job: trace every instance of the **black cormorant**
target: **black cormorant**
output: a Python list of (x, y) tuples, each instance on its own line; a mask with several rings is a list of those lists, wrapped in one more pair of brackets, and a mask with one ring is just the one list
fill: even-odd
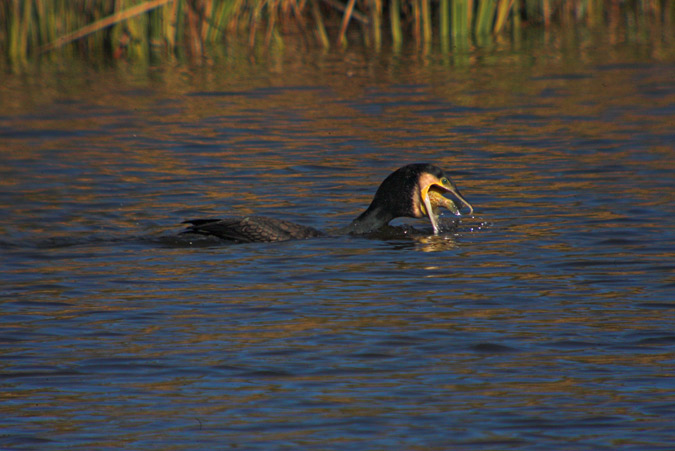
[[(440, 206), (459, 216), (459, 210), (453, 201), (444, 197), (442, 193), (451, 193), (473, 213), (473, 207), (466, 201), (450, 178), (438, 167), (424, 163), (407, 165), (398, 169), (387, 177), (379, 187), (369, 207), (349, 225), (340, 230), (341, 233), (358, 234), (368, 234), (386, 225), (392, 220), (399, 217), (429, 218), (435, 233), (439, 233), (438, 218)], [(283, 220), (260, 216), (244, 216), (222, 219), (200, 219), (185, 221), (189, 226), (183, 233), (192, 233), (213, 236), (236, 242), (268, 242), (317, 237), (323, 234), (320, 230)]]

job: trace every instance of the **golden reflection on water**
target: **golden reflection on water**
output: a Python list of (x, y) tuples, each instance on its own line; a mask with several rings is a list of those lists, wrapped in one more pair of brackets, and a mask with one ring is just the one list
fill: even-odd
[[(415, 248), (424, 252), (439, 252), (446, 251), (457, 248), (457, 244), (455, 238), (451, 235), (443, 233), (439, 235), (417, 236), (413, 238), (416, 244)], [(429, 269), (434, 269), (434, 267), (430, 267)]]
[[(85, 73), (78, 78), (57, 77), (28, 78), (26, 90), (16, 78), (0, 86), (0, 146), (4, 220), (0, 225), (9, 255), (20, 263), (6, 267), (6, 343), (30, 363), (3, 354), (7, 364), (36, 375), (27, 384), (21, 376), (9, 377), (7, 418), (29, 418), (56, 431), (93, 430), (81, 417), (95, 414), (107, 420), (129, 417), (128, 429), (178, 415), (176, 429), (222, 431), (233, 423), (269, 437), (299, 440), (312, 434), (311, 428), (265, 431), (266, 421), (287, 426), (289, 404), (307, 416), (350, 421), (355, 415), (374, 419), (395, 415), (405, 426), (412, 416), (462, 414), (490, 429), (497, 415), (485, 407), (497, 403), (514, 416), (534, 405), (537, 415), (557, 400), (569, 416), (587, 415), (592, 397), (600, 397), (610, 415), (665, 392), (661, 387), (633, 389), (625, 368), (652, 383), (668, 376), (668, 347), (644, 346), (642, 333), (667, 334), (667, 309), (640, 307), (673, 284), (664, 274), (675, 257), (672, 247), (659, 247), (658, 237), (670, 232), (668, 218), (657, 216), (675, 201), (667, 171), (673, 171), (670, 110), (675, 102), (672, 90), (647, 94), (645, 86), (665, 86), (667, 77), (656, 68), (612, 65), (626, 60), (626, 53), (589, 57), (582, 49), (575, 57), (516, 55), (459, 70), (430, 57), (417, 66), (405, 57), (372, 60), (353, 52), (315, 67), (279, 65), (279, 73), (176, 68), (147, 75), (117, 70)], [(444, 234), (373, 239), (329, 236), (313, 242), (252, 246), (174, 246), (156, 238), (176, 235), (181, 220), (204, 215), (266, 213), (329, 230), (346, 224), (366, 207), (384, 176), (406, 162), (430, 160), (448, 171), (477, 212)], [(49, 380), (29, 365), (71, 371), (79, 391)], [(648, 424), (651, 416), (628, 411), (629, 420)], [(504, 434), (520, 434), (501, 425)]]

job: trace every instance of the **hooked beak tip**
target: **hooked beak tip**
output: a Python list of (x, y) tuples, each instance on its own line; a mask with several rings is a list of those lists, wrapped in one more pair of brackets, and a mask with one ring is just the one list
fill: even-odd
[(472, 205), (466, 200), (458, 190), (453, 190), (455, 191), (450, 191), (458, 200), (467, 207), (468, 207), (470, 211), (470, 215), (474, 215), (474, 209)]

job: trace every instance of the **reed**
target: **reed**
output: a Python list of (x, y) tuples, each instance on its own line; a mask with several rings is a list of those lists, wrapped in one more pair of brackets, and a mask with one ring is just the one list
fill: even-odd
[(491, 33), (493, 21), (495, 16), (496, 0), (484, 0), (479, 3), (476, 17), (475, 32), (477, 35), (482, 37), (487, 36)]
[(496, 12), (496, 15), (494, 23), (493, 33), (498, 34), (501, 32), (504, 27), (509, 16), (509, 14), (514, 4), (514, 0), (499, 0)]
[(453, 41), (456, 47), (468, 48), (468, 40), (472, 15), (469, 7), (470, 3), (470, 0), (451, 0), (452, 2), (451, 12), (452, 24), (451, 23)]
[(390, 16), (390, 22), (392, 42), (394, 49), (399, 49), (403, 41), (403, 34), (401, 24), (401, 10), (399, 0), (391, 0), (389, 4)]
[[(634, 33), (637, 39), (660, 33), (667, 38), (675, 16), (675, 0), (328, 0), (119, 0), (102, 2), (62, 0), (0, 0), (0, 45), (5, 61), (12, 67), (21, 67), (36, 55), (48, 55), (55, 51), (91, 58), (123, 58), (127, 60), (150, 60), (160, 55), (200, 57), (211, 46), (235, 41), (263, 49), (298, 36), (311, 37), (306, 41), (328, 48), (334, 42), (344, 48), (358, 32), (364, 45), (379, 49), (388, 43), (396, 50), (408, 39), (428, 47), (439, 42), (443, 51), (450, 51), (450, 41), (456, 47), (464, 48), (489, 42), (500, 33), (519, 37), (525, 27), (606, 27), (607, 33)], [(383, 35), (381, 30), (389, 28), (390, 33)]]
[(426, 46), (430, 44), (432, 40), (432, 30), (431, 11), (431, 7), (430, 0), (421, 0), (421, 14), (422, 20), (423, 40)]
[(330, 48), (330, 40), (327, 33), (324, 23), (323, 17), (320, 11), (318, 0), (310, 0), (311, 4), (313, 18), (316, 24), (316, 32), (317, 38), (320, 44), (325, 48)]

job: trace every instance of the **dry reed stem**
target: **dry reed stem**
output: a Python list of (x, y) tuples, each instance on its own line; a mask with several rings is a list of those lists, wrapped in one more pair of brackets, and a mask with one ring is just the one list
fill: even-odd
[(337, 42), (338, 42), (338, 45), (343, 47), (346, 46), (346, 42), (345, 37), (347, 27), (351, 18), (355, 3), (356, 0), (349, 0), (343, 18)]
[(115, 24), (139, 15), (161, 6), (175, 0), (149, 0), (148, 2), (134, 6), (97, 21), (59, 38), (41, 47), (39, 51), (42, 53), (58, 48), (68, 43), (82, 38), (95, 32), (111, 26)]

